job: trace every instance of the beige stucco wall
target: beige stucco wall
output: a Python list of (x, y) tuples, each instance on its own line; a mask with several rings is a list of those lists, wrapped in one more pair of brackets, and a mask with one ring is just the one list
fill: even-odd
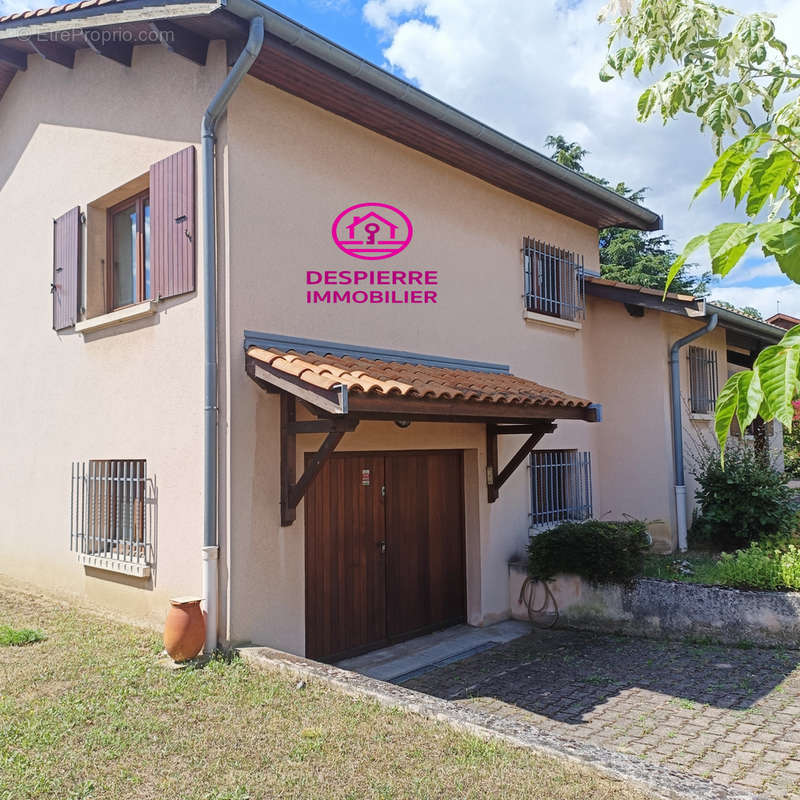
[[(230, 360), (224, 369), (228, 403), (225, 415), (230, 493), (226, 561), (228, 571), (228, 636), (233, 640), (267, 641), (298, 653), (303, 649), (303, 506), (293, 527), (280, 529), (278, 501), (278, 405), (245, 376), (241, 334), (247, 329), (510, 364), (512, 372), (580, 396), (591, 396), (585, 335), (522, 320), (521, 238), (525, 233), (584, 254), (589, 268), (597, 267), (597, 241), (594, 229), (539, 207), (255, 80), (247, 79), (234, 97), (229, 112), (230, 319), (226, 322)], [(527, 470), (523, 467), (504, 485), (499, 502), (488, 505), (485, 484), (485, 431), (481, 425), (415, 424), (404, 432), (390, 423), (371, 423), (344, 437), (341, 449), (462, 448), (476, 454), (477, 541), (468, 575), (469, 618), (478, 625), (507, 615), (507, 558), (523, 550), (528, 534)], [(304, 280), (306, 268), (364, 268), (364, 263), (340, 253), (330, 238), (330, 222), (346, 206), (369, 201), (392, 203), (411, 216), (416, 236), (406, 251), (391, 260), (391, 269), (435, 269), (440, 273), (439, 302), (430, 306), (306, 305)], [(595, 427), (587, 423), (564, 422), (544, 446), (595, 450)], [(502, 438), (501, 462), (506, 460), (520, 442)], [(299, 437), (298, 458), (315, 444), (313, 437)]]
[[(220, 370), (220, 633), (226, 642), (254, 641), (302, 653), (304, 645), (304, 508), (291, 528), (279, 526), (278, 402), (245, 377), (242, 335), (248, 329), (509, 364), (513, 373), (603, 404), (602, 423), (564, 422), (539, 446), (587, 450), (592, 454), (595, 515), (615, 519), (625, 514), (663, 522), (661, 537), (666, 547), (675, 536), (667, 361), (669, 344), (701, 323), (651, 311), (633, 320), (621, 305), (589, 298), (587, 319), (580, 331), (523, 320), (520, 240), (526, 234), (585, 255), (587, 269), (599, 267), (595, 230), (532, 204), (248, 77), (234, 97), (218, 143)], [(158, 47), (136, 48), (132, 71), (80, 51), (73, 72), (32, 58), (27, 72), (17, 76), (0, 104), (0, 239), (11, 287), (1, 303), (13, 347), (3, 347), (1, 364), (16, 390), (0, 398), (3, 450), (12, 466), (0, 482), (0, 499), (6, 510), (0, 541), (1, 571), (47, 586), (82, 593), (135, 616), (161, 619), (169, 595), (199, 592), (199, 548), (202, 538), (202, 276), (198, 273), (198, 293), (165, 302), (156, 316), (88, 336), (51, 331), (52, 219), (78, 203), (82, 207), (147, 171), (149, 164), (197, 141), (200, 115), (225, 74), (223, 46), (214, 42), (204, 70)], [(482, 425), (416, 424), (404, 431), (389, 423), (364, 423), (340, 443), (341, 450), (453, 448), (465, 451), (468, 618), (472, 624), (486, 624), (509, 614), (507, 561), (523, 551), (529, 532), (528, 472), (523, 466), (507, 481), (496, 504), (487, 504), (485, 434)], [(68, 550), (69, 465), (73, 459), (144, 457), (158, 484), (158, 551), (154, 579), (145, 582), (79, 567)], [(344, 207), (367, 200), (395, 204), (412, 218), (416, 233), (410, 248), (390, 261), (393, 269), (435, 269), (440, 279), (436, 305), (306, 305), (305, 269), (365, 267), (336, 248), (330, 237), (330, 222)], [(298, 469), (319, 438), (299, 436)], [(522, 440), (502, 436), (500, 459), (504, 464)], [(725, 364), (724, 331), (709, 337)]]
[[(73, 71), (31, 56), (27, 72), (18, 73), (0, 104), (0, 237), (6, 290), (2, 295), (4, 392), (0, 393), (0, 438), (4, 460), (0, 488), (3, 512), (0, 533), (0, 571), (48, 588), (83, 593), (107, 606), (140, 618), (163, 620), (169, 596), (199, 592), (199, 549), (202, 542), (202, 306), (197, 293), (165, 301), (156, 316), (85, 336), (69, 330), (58, 334), (52, 330), (52, 219), (78, 204), (84, 212), (88, 203), (145, 172), (152, 163), (198, 141), (202, 112), (225, 74), (223, 44), (214, 43), (209, 54), (209, 66), (203, 69), (157, 46), (135, 48), (132, 70), (84, 50), (77, 53)], [(158, 491), (157, 552), (154, 575), (149, 581), (81, 567), (69, 551), (70, 462), (92, 458), (145, 458)]]

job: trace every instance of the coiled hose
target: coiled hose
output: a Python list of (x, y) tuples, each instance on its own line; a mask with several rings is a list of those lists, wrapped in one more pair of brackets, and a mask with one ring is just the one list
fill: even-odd
[[(531, 624), (538, 628), (547, 629), (552, 628), (558, 623), (559, 615), (557, 603), (547, 582), (526, 577), (522, 585), (518, 601), (526, 606)], [(536, 609), (535, 604), (536, 591), (540, 584), (544, 589), (544, 599), (542, 605)], [(552, 619), (545, 623), (534, 615), (550, 614), (547, 609), (552, 603), (553, 613)]]

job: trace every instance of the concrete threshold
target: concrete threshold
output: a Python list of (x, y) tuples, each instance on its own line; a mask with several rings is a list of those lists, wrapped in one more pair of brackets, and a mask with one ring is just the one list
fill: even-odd
[(628, 782), (645, 790), (654, 798), (674, 800), (758, 800), (758, 796), (730, 788), (625, 754), (615, 752), (587, 743), (561, 738), (542, 731), (527, 723), (500, 717), (466, 706), (418, 692), (335, 666), (309, 660), (266, 647), (246, 647), (239, 650), (241, 658), (257, 667), (284, 673), (307, 682), (315, 680), (353, 697), (375, 701), (386, 707), (395, 708), (446, 724), (455, 729), (485, 738), (499, 740), (558, 759), (566, 759), (597, 770), (613, 779)]
[(338, 662), (335, 666), (384, 681), (400, 683), (437, 668), (530, 633), (531, 628), (528, 623), (516, 620), (507, 620), (481, 628), (467, 625), (458, 625)]

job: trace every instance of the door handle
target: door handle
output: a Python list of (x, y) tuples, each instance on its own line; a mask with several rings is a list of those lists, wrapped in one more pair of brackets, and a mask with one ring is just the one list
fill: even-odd
[(386, 543), (383, 539), (377, 543), (377, 546), (381, 554), (384, 554), (386, 551)]

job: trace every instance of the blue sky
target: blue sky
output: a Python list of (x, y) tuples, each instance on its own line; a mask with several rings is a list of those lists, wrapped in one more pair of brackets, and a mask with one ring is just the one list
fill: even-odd
[[(636, 100), (647, 84), (630, 78), (603, 84), (596, 77), (604, 56), (608, 29), (596, 23), (602, 0), (291, 0), (266, 0), (273, 8), (340, 45), (414, 83), (421, 88), (540, 151), (547, 134), (561, 134), (590, 150), (584, 165), (589, 172), (635, 187), (650, 186), (645, 203), (664, 217), (665, 231), (679, 250), (694, 234), (706, 232), (718, 223), (742, 218), (709, 190), (689, 208), (689, 200), (714, 159), (708, 138), (702, 135), (694, 118), (683, 118), (663, 126), (656, 120), (644, 125), (635, 122)], [(743, 264), (713, 288), (712, 296), (742, 306), (754, 306), (767, 316), (779, 310), (800, 317), (800, 287), (785, 279), (775, 264), (753, 249)], [(727, 4), (742, 11), (763, 10), (777, 14), (777, 30), (795, 53), (800, 52), (800, 4), (795, 0), (730, 0)], [(0, 10), (19, 10), (29, 5), (28, 0), (0, 0)], [(697, 256), (700, 272), (707, 267), (707, 253)]]

